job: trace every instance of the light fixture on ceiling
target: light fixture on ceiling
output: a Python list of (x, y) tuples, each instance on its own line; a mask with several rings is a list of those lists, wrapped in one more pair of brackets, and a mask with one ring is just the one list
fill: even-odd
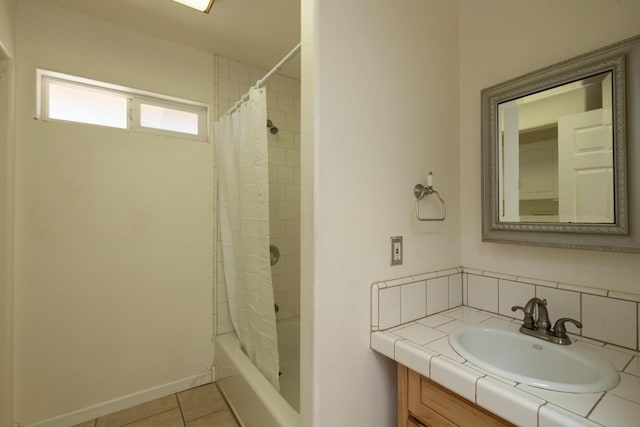
[(215, 0), (172, 0), (178, 3), (185, 5), (203, 12), (205, 13), (209, 13), (213, 4)]

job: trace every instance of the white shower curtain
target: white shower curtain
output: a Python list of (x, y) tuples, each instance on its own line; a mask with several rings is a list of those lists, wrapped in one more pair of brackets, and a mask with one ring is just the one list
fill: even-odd
[(279, 391), (279, 361), (273, 291), (269, 251), (269, 185), (266, 98), (265, 88), (254, 88), (249, 90), (249, 99), (233, 113), (224, 115), (215, 125), (215, 141), (217, 148), (219, 215), (219, 225), (224, 273), (228, 294), (231, 319), (246, 354), (269, 381)]

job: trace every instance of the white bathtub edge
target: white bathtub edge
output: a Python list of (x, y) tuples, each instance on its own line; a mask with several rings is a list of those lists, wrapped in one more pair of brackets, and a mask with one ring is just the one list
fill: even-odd
[(268, 417), (273, 419), (278, 427), (300, 427), (300, 416), (286, 401), (283, 397), (276, 392), (272, 386), (249, 360), (241, 350), (235, 333), (228, 333), (216, 336), (216, 372), (218, 377), (217, 382), (219, 388), (226, 398), (239, 420), (243, 422), (244, 414), (240, 406), (234, 403), (235, 399), (227, 394), (231, 392), (225, 385), (225, 379), (229, 377), (223, 364), (232, 363), (239, 372), (249, 372), (249, 375), (241, 375), (246, 384), (248, 389), (242, 391), (243, 396), (251, 395), (263, 405), (259, 407), (251, 406), (252, 416), (256, 416), (257, 411), (266, 411), (263, 421)]

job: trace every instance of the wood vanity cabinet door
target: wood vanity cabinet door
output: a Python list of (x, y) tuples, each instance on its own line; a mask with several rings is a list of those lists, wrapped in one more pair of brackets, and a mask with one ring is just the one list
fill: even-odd
[(416, 422), (413, 418), (409, 418), (407, 422), (407, 427), (425, 427), (424, 424)]
[(470, 402), (427, 378), (403, 366), (398, 363), (398, 427), (413, 427), (421, 424), (416, 424), (416, 420), (426, 426), (431, 427), (451, 427), (460, 426), (479, 427), (514, 426), (506, 421)]

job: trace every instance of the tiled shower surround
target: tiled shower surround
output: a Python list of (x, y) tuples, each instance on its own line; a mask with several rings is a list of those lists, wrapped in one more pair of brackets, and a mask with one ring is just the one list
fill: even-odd
[(639, 325), (640, 295), (625, 293), (537, 279), (461, 267), (375, 283), (371, 286), (371, 331), (388, 329), (462, 305), (479, 309), (512, 319), (522, 319), (521, 312), (512, 312), (511, 307), (517, 305), (522, 306), (532, 297), (547, 299), (547, 306), (552, 323), (560, 317), (568, 317), (581, 321), (583, 325), (582, 331), (567, 323), (568, 331), (576, 335), (632, 350), (639, 351)]
[[(280, 308), (276, 318), (281, 319), (299, 315), (300, 291), (299, 287), (300, 261), (299, 249), (300, 225), (300, 80), (277, 74), (270, 79), (267, 85), (267, 116), (280, 131), (276, 134), (268, 133), (269, 157), (270, 225), (271, 243), (277, 246), (280, 252), (280, 259), (272, 268), (272, 277), (275, 301)], [(240, 99), (268, 70), (240, 63), (221, 56), (215, 56), (215, 107), (218, 117), (222, 115)], [(220, 241), (218, 237), (217, 241), (216, 286), (214, 313), (216, 333), (224, 333), (233, 330), (229, 314), (227, 297), (222, 265)]]

